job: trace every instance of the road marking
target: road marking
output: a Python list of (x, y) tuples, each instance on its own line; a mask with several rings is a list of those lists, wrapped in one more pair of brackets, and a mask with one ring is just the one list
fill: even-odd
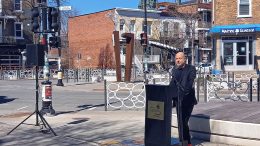
[(92, 110), (96, 108), (97, 107), (91, 107), (93, 108), (89, 108), (88, 110)]
[(25, 107), (22, 107), (16, 110), (18, 111), (29, 107), (27, 106), (23, 106)]

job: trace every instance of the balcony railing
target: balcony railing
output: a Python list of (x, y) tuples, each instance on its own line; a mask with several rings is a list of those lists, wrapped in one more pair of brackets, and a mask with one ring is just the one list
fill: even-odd
[(180, 35), (179, 31), (166, 31), (164, 32), (160, 32), (160, 37), (164, 37), (173, 38), (179, 38), (180, 36)]
[(160, 63), (160, 55), (147, 55), (147, 59), (146, 57), (145, 59), (143, 55), (135, 55), (139, 58), (143, 58), (142, 62), (144, 62), (146, 58), (147, 63), (151, 64)]
[(212, 0), (199, 0), (199, 3), (206, 3), (207, 4), (212, 2)]
[(16, 44), (17, 42), (16, 41), (16, 37), (12, 36), (0, 36), (0, 44)]
[(208, 22), (199, 21), (198, 24), (198, 28), (211, 28), (211, 24), (212, 23)]

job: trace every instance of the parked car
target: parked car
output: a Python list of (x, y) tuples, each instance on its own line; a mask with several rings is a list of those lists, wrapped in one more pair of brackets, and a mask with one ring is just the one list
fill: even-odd
[(202, 63), (197, 66), (196, 67), (197, 72), (200, 73), (198, 72), (203, 73), (211, 73), (211, 72), (213, 68), (212, 64), (210, 63)]

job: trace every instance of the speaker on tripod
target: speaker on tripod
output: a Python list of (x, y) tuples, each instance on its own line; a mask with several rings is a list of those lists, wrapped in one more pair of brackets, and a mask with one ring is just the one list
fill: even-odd
[(44, 53), (45, 47), (44, 45), (36, 44), (27, 44), (26, 47), (26, 59), (27, 57), (26, 65), (30, 67), (35, 66), (44, 66)]

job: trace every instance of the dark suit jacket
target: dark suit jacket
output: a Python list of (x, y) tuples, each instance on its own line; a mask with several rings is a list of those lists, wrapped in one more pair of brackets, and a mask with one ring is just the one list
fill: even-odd
[[(196, 77), (196, 70), (194, 66), (188, 64), (187, 63), (183, 69), (182, 73), (181, 78), (179, 81), (179, 95), (182, 100), (183, 100), (183, 104), (186, 105), (197, 104), (197, 101), (195, 95), (195, 90), (193, 84), (194, 84), (194, 80)], [(174, 100), (178, 98), (178, 91), (177, 84), (175, 78), (176, 70), (174, 67), (172, 70), (172, 80), (171, 80), (169, 88), (170, 88), (170, 95), (173, 99)]]

